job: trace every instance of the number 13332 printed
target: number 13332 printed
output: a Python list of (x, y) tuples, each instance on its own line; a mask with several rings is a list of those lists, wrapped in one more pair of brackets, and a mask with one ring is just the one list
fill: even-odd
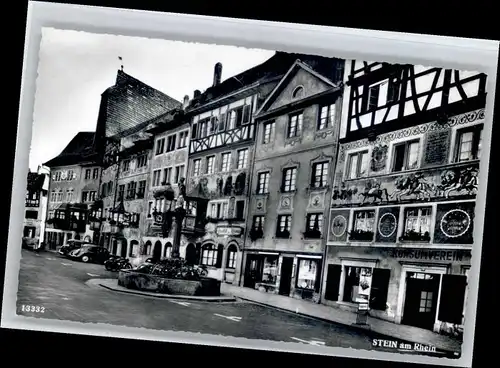
[(21, 305), (21, 310), (22, 312), (41, 313), (45, 313), (45, 307), (41, 306), (33, 305)]

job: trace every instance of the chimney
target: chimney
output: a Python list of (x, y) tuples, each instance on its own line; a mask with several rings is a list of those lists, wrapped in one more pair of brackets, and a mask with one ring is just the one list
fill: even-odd
[(194, 99), (196, 99), (200, 97), (201, 93), (201, 91), (199, 90), (195, 90), (193, 96)]
[(213, 86), (215, 86), (221, 83), (222, 71), (222, 64), (219, 62), (215, 64), (214, 71)]
[(185, 95), (183, 99), (183, 106), (182, 104), (183, 109), (186, 109), (188, 107), (189, 103), (189, 96), (187, 95)]

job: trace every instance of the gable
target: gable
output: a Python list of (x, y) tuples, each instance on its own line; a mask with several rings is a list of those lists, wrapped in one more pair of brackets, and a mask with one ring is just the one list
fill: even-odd
[(304, 89), (301, 97), (296, 99), (300, 99), (320, 93), (333, 87), (299, 66), (292, 73), (294, 74), (288, 76), (288, 81), (285, 81), (286, 84), (278, 94), (274, 96), (274, 100), (270, 106), (266, 111), (270, 111), (290, 103), (294, 100), (293, 93), (296, 88), (300, 86)]

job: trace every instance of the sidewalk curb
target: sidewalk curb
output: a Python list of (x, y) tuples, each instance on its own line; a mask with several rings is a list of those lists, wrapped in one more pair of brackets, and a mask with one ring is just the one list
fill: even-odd
[(207, 297), (186, 296), (178, 295), (169, 295), (165, 294), (151, 295), (140, 292), (132, 291), (128, 291), (117, 289), (98, 283), (97, 285), (108, 290), (112, 291), (126, 294), (130, 294), (155, 298), (161, 299), (186, 300), (208, 302), (235, 302), (237, 298), (233, 297), (215, 297), (210, 299), (206, 299)]
[[(236, 298), (240, 299), (244, 301), (267, 307), (291, 314), (292, 314), (331, 324), (337, 324), (354, 328), (361, 331), (374, 333), (385, 337), (389, 337), (397, 340), (404, 343), (420, 343), (422, 342), (402, 339), (401, 338), (392, 336), (372, 329), (370, 325), (358, 325), (355, 323), (340, 322), (321, 317), (315, 316), (300, 312), (294, 312), (285, 308), (274, 306), (274, 305), (256, 301), (243, 297), (237, 296)], [(438, 348), (442, 351), (445, 352), (451, 356), (456, 352), (446, 348)]]

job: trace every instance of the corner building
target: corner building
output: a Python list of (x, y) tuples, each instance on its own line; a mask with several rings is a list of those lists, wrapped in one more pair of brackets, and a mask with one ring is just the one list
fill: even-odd
[(340, 83), (343, 77), (344, 60), (303, 55), (299, 55), (260, 107), (256, 114), (257, 130), (251, 182), (251, 198), (246, 225), (248, 230), (245, 241), (242, 286), (277, 294), (319, 302), (326, 229), (326, 221), (331, 195), (333, 171), (335, 166), (342, 100)]
[(349, 61), (346, 66), (344, 101), (339, 150), (328, 224), (326, 263), (324, 270), (322, 299), (325, 304), (353, 310), (360, 303), (368, 303), (370, 315), (394, 322), (441, 332), (457, 331), (462, 328), (472, 247), (479, 164), (481, 153), (481, 136), (484, 119), (486, 75), (477, 73), (409, 65), (395, 65), (373, 62)]

